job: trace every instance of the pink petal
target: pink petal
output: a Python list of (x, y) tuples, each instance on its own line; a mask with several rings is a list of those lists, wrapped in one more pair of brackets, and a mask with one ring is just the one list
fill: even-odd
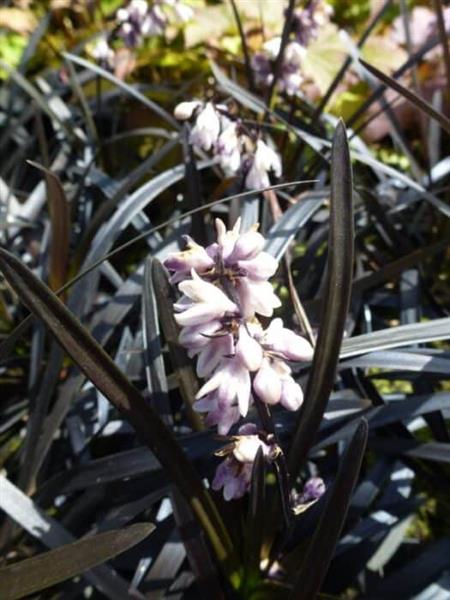
[(232, 251), (228, 258), (229, 263), (237, 261), (253, 259), (260, 253), (265, 244), (265, 239), (261, 234), (255, 231), (248, 231), (240, 236), (236, 242)]
[(280, 401), (283, 406), (287, 409), (293, 411), (299, 409), (303, 402), (303, 392), (299, 384), (298, 384), (290, 377), (288, 377), (282, 381), (282, 389)]
[(258, 370), (261, 365), (263, 355), (263, 351), (259, 343), (252, 337), (249, 334), (245, 325), (241, 325), (239, 329), (239, 339), (236, 345), (236, 356), (251, 372)]
[(280, 378), (270, 365), (267, 359), (264, 359), (260, 369), (256, 375), (253, 384), (253, 389), (261, 400), (270, 405), (278, 403), (280, 400), (282, 387)]
[(260, 252), (257, 256), (249, 260), (239, 260), (238, 264), (240, 268), (244, 270), (250, 279), (261, 280), (266, 280), (273, 276), (278, 267), (278, 261), (266, 252)]

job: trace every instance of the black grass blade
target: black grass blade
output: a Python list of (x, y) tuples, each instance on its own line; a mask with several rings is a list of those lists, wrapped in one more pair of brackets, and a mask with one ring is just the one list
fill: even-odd
[(406, 88), (394, 79), (383, 73), (375, 67), (362, 60), (358, 61), (373, 75), (387, 86), (393, 89), (407, 99), (408, 101), (425, 114), (436, 121), (448, 132), (450, 132), (450, 120), (443, 114), (435, 110), (434, 107), (411, 90)]
[(257, 453), (252, 471), (252, 475), (247, 522), (246, 533), (245, 539), (247, 543), (246, 550), (246, 557), (247, 563), (246, 567), (247, 581), (247, 585), (254, 585), (258, 578), (260, 570), (261, 552), (264, 536), (264, 524), (266, 512), (265, 487), (265, 479), (266, 471), (264, 458), (261, 447)]
[(66, 281), (69, 259), (71, 222), (70, 207), (60, 180), (58, 176), (38, 163), (33, 161), (27, 161), (34, 167), (41, 171), (44, 175), (46, 183), (48, 204), (51, 224), (51, 240), (49, 258), (49, 283), (52, 290), (56, 290), (63, 286)]
[(293, 600), (312, 600), (317, 597), (322, 583), (325, 576), (345, 520), (352, 493), (358, 478), (364, 452), (367, 444), (368, 428), (367, 422), (362, 419), (359, 423), (344, 456), (335, 481), (330, 493), (306, 556), (302, 564), (290, 597)]
[(3, 600), (14, 600), (35, 593), (80, 574), (96, 566), (101, 564), (134, 546), (151, 534), (155, 527), (150, 523), (138, 523), (121, 530), (113, 530), (83, 539), (28, 559), (19, 562), (10, 566), (0, 569), (0, 595)]
[(200, 430), (204, 429), (203, 423), (201, 417), (193, 409), (194, 400), (199, 387), (197, 378), (192, 367), (192, 362), (189, 358), (186, 351), (178, 342), (179, 330), (174, 318), (173, 303), (171, 299), (172, 290), (168, 279), (166, 270), (158, 260), (154, 259), (152, 262), (152, 270), (151, 275), (153, 288), (158, 308), (158, 314), (164, 336), (168, 344), (173, 366), (174, 366), (181, 393), (185, 404), (188, 419), (195, 430)]
[(319, 425), (333, 385), (351, 295), (353, 264), (353, 225), (352, 172), (345, 126), (341, 120), (337, 126), (333, 142), (331, 168), (331, 206), (326, 283), (320, 322), (320, 328), (305, 395), (304, 403), (299, 418), (299, 422), (291, 446), (288, 465), (293, 479), (297, 475), (303, 461), (312, 444)]

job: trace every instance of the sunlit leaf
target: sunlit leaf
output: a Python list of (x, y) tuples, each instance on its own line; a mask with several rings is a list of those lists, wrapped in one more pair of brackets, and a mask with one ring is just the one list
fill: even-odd
[(338, 30), (334, 24), (329, 24), (319, 30), (318, 37), (310, 43), (306, 51), (303, 63), (303, 71), (306, 76), (312, 79), (319, 89), (322, 95), (326, 92), (347, 56), (347, 50), (339, 35)]
[(331, 166), (331, 203), (330, 226), (328, 244), (328, 259), (326, 281), (318, 337), (305, 395), (305, 399), (299, 415), (298, 424), (292, 443), (289, 456), (289, 468), (294, 478), (297, 474), (319, 426), (332, 389), (350, 300), (353, 274), (353, 193), (351, 164), (345, 126), (341, 120), (336, 128), (333, 143)]

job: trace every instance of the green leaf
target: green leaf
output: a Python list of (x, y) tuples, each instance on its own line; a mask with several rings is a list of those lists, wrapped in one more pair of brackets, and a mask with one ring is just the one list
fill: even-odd
[(302, 563), (290, 596), (291, 600), (312, 600), (316, 598), (326, 573), (345, 520), (352, 493), (358, 478), (364, 452), (367, 444), (368, 426), (365, 420), (361, 419), (344, 455), (335, 481), (332, 488), (305, 558)]
[(305, 54), (303, 66), (303, 70), (306, 76), (311, 78), (320, 90), (321, 95), (325, 94), (347, 56), (347, 50), (339, 34), (337, 27), (331, 23), (320, 29), (317, 39), (311, 42), (308, 47)]
[(289, 455), (289, 469), (294, 480), (308, 451), (312, 444), (320, 423), (332, 389), (351, 295), (353, 267), (353, 193), (351, 164), (345, 126), (341, 120), (336, 129), (333, 141), (331, 167), (331, 206), (326, 283), (318, 337), (305, 395), (305, 399), (300, 413), (297, 429), (294, 436)]
[(407, 59), (408, 55), (400, 46), (385, 35), (376, 35), (369, 38), (361, 49), (361, 55), (366, 62), (374, 63), (380, 69), (384, 71), (393, 71), (401, 67)]
[(134, 546), (146, 538), (156, 527), (151, 523), (138, 523), (121, 530), (113, 530), (79, 540), (56, 549), (22, 561), (7, 567), (0, 569), (0, 595), (3, 600), (14, 600), (37, 592), (73, 577), (101, 564)]
[(192, 508), (209, 538), (219, 560), (232, 579), (230, 563), (232, 556), (232, 544), (221, 518), (209, 494), (204, 488), (201, 480), (171, 432), (164, 424), (158, 414), (149, 406), (140, 393), (128, 380), (105, 351), (85, 329), (59, 299), (18, 260), (5, 250), (0, 249), (0, 269), (8, 282), (22, 300), (34, 314), (43, 321), (61, 345), (95, 387), (111, 402), (132, 425), (141, 439), (148, 445)]

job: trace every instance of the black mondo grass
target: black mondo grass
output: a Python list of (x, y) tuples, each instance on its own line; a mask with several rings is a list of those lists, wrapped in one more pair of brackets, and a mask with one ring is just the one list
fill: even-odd
[(93, 3), (4, 3), (0, 11), (0, 598), (215, 598), (247, 600), (398, 597), (427, 600), (448, 589), (448, 511), (450, 448), (450, 239), (449, 82), (448, 7), (442, 2), (384, 2), (372, 12), (362, 0), (349, 4), (338, 0), (288, 1), (255, 5), (237, 0), (99, 0)]

